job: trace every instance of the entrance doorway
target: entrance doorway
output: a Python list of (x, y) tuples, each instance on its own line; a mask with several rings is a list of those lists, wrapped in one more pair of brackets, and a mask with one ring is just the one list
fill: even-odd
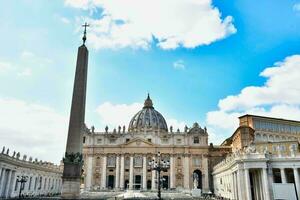
[(193, 174), (193, 182), (195, 186), (196, 184), (198, 189), (202, 189), (202, 172), (198, 169), (194, 171)]
[(167, 176), (163, 176), (162, 188), (165, 189), (169, 189), (169, 177)]
[(114, 175), (109, 175), (108, 178), (108, 189), (113, 189), (114, 187), (114, 179), (115, 179)]
[(151, 180), (148, 180), (147, 183), (147, 190), (151, 190)]
[(135, 175), (135, 180), (134, 189), (139, 190), (141, 189), (141, 175)]

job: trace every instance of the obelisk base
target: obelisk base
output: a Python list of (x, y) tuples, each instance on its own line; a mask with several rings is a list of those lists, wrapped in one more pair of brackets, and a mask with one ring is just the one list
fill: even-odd
[(80, 178), (78, 179), (72, 179), (68, 180), (68, 179), (63, 180), (63, 184), (61, 198), (64, 199), (80, 199)]
[(80, 163), (64, 162), (64, 170), (62, 179), (63, 181), (61, 197), (63, 199), (79, 199), (80, 197), (80, 182), (81, 177), (82, 163)]

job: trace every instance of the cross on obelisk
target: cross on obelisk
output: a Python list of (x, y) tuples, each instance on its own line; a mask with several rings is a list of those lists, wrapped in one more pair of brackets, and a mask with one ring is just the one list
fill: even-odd
[(90, 25), (85, 22), (86, 23), (81, 26), (84, 27), (84, 34), (82, 40), (83, 38), (83, 44), (85, 44), (86, 38), (86, 28), (89, 27), (89, 26)]
[(67, 141), (65, 156), (63, 159), (64, 164), (63, 177), (62, 193), (61, 197), (64, 199), (76, 199), (80, 198), (80, 182), (83, 162), (82, 153), (83, 131), (84, 130), (86, 93), (87, 78), (88, 60), (88, 50), (85, 45), (86, 37), (86, 27), (89, 25), (85, 22), (84, 27), (83, 44), (78, 48), (78, 52), (73, 92), (71, 109)]

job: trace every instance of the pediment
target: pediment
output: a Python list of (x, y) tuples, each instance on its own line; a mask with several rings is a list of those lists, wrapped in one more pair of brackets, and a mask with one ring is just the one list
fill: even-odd
[(122, 145), (125, 147), (153, 147), (154, 144), (141, 138), (137, 138), (133, 139), (131, 141), (127, 142), (124, 144)]

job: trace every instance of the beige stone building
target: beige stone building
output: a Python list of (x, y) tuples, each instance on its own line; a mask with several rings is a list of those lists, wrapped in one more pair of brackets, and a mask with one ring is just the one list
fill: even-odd
[(299, 178), (300, 160), (299, 144), (300, 138), (300, 122), (298, 121), (251, 115), (245, 115), (240, 117), (240, 125), (236, 130), (231, 137), (224, 141), (222, 145), (232, 147), (232, 153), (227, 155), (225, 159), (214, 167), (212, 172), (214, 181), (214, 193), (218, 196), (228, 199), (252, 200), (288, 199), (290, 200), (299, 198), (300, 194), (300, 176)]
[(208, 144), (208, 133), (205, 127), (203, 129), (198, 123), (194, 123), (192, 127), (185, 127), (183, 131), (175, 130), (171, 127), (168, 127), (164, 118), (159, 112), (154, 109), (152, 101), (148, 95), (144, 103), (144, 107), (136, 114), (132, 118), (127, 129), (123, 126), (110, 132), (106, 126), (105, 132), (95, 132), (93, 128), (85, 132), (83, 140), (84, 172), (84, 184), (85, 190), (106, 190), (110, 189), (119, 190), (127, 189), (156, 190), (157, 186), (156, 178), (157, 174), (149, 168), (148, 162), (156, 158), (157, 153), (161, 152), (162, 159), (170, 161), (170, 170), (161, 174), (164, 179), (162, 188), (167, 189), (175, 189), (180, 190), (191, 189), (195, 187), (199, 188), (207, 192), (212, 190), (212, 180), (211, 173), (212, 167), (228, 153), (231, 148), (226, 146), (216, 147)]

